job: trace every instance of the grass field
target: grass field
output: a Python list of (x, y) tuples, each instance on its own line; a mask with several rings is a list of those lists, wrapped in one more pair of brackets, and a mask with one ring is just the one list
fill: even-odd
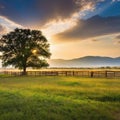
[(93, 78), (67, 77), (43, 77), (45, 76), (39, 77), (7, 77), (1, 76), (0, 79), (0, 120), (120, 120), (120, 79), (103, 79)]

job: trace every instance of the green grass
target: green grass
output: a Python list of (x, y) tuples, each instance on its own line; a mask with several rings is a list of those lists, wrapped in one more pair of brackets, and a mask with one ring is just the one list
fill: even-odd
[(91, 79), (91, 78), (69, 77), (29, 77), (7, 77), (3, 76), (5, 77), (0, 77), (0, 120), (120, 120), (120, 79), (101, 79), (95, 78)]

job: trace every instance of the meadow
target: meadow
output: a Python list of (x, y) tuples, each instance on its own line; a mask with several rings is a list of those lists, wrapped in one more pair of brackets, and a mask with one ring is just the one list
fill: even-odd
[(51, 76), (39, 76), (33, 77), (35, 76), (14, 77), (4, 76), (0, 76), (0, 120), (120, 120), (120, 78), (113, 79), (103, 78), (85, 78), (77, 77)]

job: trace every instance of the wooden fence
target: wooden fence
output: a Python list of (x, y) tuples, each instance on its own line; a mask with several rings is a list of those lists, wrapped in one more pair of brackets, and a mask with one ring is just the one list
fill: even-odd
[[(93, 77), (104, 78), (120, 78), (120, 71), (27, 71), (27, 75), (30, 76), (77, 76), (84, 77), (88, 77), (95, 78)], [(3, 72), (0, 73), (3, 74), (4, 74), (12, 76), (21, 76), (22, 74), (22, 72), (7, 71), (3, 71)]]

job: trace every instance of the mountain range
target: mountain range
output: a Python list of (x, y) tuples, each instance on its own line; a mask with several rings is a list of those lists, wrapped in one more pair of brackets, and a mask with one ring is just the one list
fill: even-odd
[(113, 57), (109, 57), (93, 56), (84, 56), (86, 57), (77, 58), (68, 60), (60, 59), (51, 59), (47, 62), (50, 64), (50, 67), (106, 67), (108, 66), (113, 67), (117, 66), (115, 67), (120, 67), (120, 57), (112, 58)]

